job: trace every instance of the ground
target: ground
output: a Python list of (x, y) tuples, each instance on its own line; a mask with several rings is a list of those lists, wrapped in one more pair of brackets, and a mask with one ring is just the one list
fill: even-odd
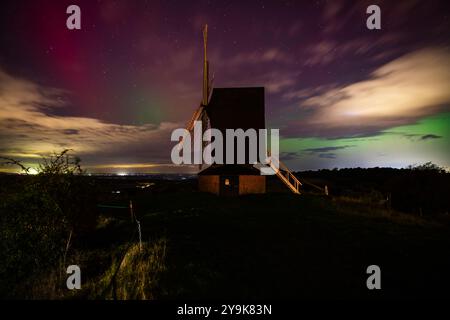
[[(285, 193), (224, 198), (192, 191), (174, 191), (153, 193), (143, 192), (132, 195), (135, 214), (141, 225), (144, 254), (138, 252), (137, 224), (131, 220), (128, 210), (102, 208), (99, 227), (96, 232), (76, 242), (70, 259), (84, 270), (85, 288), (68, 298), (140, 298), (163, 299), (186, 298), (262, 298), (369, 298), (448, 297), (450, 257), (448, 253), (450, 238), (448, 225), (438, 222), (344, 199), (314, 195), (293, 195)], [(366, 286), (366, 267), (374, 264), (381, 267), (382, 291), (369, 291)], [(115, 204), (127, 204), (126, 195), (108, 202)], [(126, 267), (131, 256), (138, 255), (130, 269)], [(135, 286), (122, 289), (130, 279), (136, 282)], [(146, 255), (145, 259), (138, 260), (140, 255)]]

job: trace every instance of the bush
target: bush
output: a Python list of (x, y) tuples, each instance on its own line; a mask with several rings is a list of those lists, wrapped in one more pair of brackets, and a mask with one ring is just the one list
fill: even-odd
[(48, 194), (39, 192), (31, 188), (21, 194), (9, 196), (2, 204), (0, 208), (1, 221), (0, 238), (0, 286), (5, 293), (11, 294), (11, 287), (33, 273), (42, 271), (50, 265), (54, 264), (64, 252), (64, 243), (67, 236), (68, 222), (58, 205)]
[[(75, 235), (95, 228), (96, 219), (95, 208), (95, 192), (92, 182), (82, 175), (79, 159), (69, 154), (69, 149), (45, 159), (44, 158), (37, 176), (28, 175), (25, 179), (19, 179), (16, 186), (11, 186), (2, 189), (0, 211), (0, 296), (10, 296), (14, 294), (13, 289), (17, 283), (41, 272), (51, 266), (55, 267), (63, 258), (70, 244), (68, 241)], [(19, 164), (25, 172), (30, 171), (16, 161), (8, 159), (9, 163)]]

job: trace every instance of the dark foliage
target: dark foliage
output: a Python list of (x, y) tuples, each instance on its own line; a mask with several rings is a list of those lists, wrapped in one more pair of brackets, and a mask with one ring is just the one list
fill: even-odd
[(0, 206), (0, 295), (11, 295), (10, 286), (42, 271), (51, 266), (56, 266), (63, 257), (67, 248), (70, 234), (76, 235), (88, 231), (95, 226), (96, 218), (95, 211), (95, 195), (93, 183), (81, 175), (80, 159), (70, 155), (68, 149), (61, 153), (42, 160), (38, 175), (12, 176), (2, 176), (0, 191), (2, 200)]
[(437, 166), (431, 163), (427, 163), (419, 166), (412, 166), (405, 169), (381, 168), (376, 168), (364, 169), (362, 168), (310, 171), (298, 173), (297, 176), (306, 180), (322, 186), (326, 185), (329, 187), (331, 195), (361, 197), (372, 197), (374, 200), (383, 201), (392, 208), (403, 212), (421, 215), (430, 215), (447, 214), (450, 210), (450, 173), (447, 173)]

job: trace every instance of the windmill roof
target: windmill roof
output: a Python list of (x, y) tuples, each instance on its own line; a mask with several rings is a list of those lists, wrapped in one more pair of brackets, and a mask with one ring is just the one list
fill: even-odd
[(260, 175), (260, 171), (251, 165), (224, 164), (224, 165), (216, 164), (212, 165), (198, 173), (200, 175)]

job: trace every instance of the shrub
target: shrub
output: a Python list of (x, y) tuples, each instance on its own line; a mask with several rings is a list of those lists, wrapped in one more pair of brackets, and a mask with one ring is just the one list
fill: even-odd
[[(20, 179), (17, 186), (12, 186), (3, 189), (1, 196), (2, 200), (0, 207), (0, 296), (10, 296), (14, 294), (13, 289), (16, 284), (52, 266), (54, 268), (63, 257), (69, 245), (68, 240), (78, 233), (85, 232), (95, 227), (96, 218), (95, 211), (95, 191), (91, 182), (83, 175), (79, 159), (69, 154), (69, 149), (44, 159), (36, 176), (29, 175), (24, 179)], [(8, 163), (18, 164), (26, 173), (30, 170), (16, 161), (7, 158)]]

